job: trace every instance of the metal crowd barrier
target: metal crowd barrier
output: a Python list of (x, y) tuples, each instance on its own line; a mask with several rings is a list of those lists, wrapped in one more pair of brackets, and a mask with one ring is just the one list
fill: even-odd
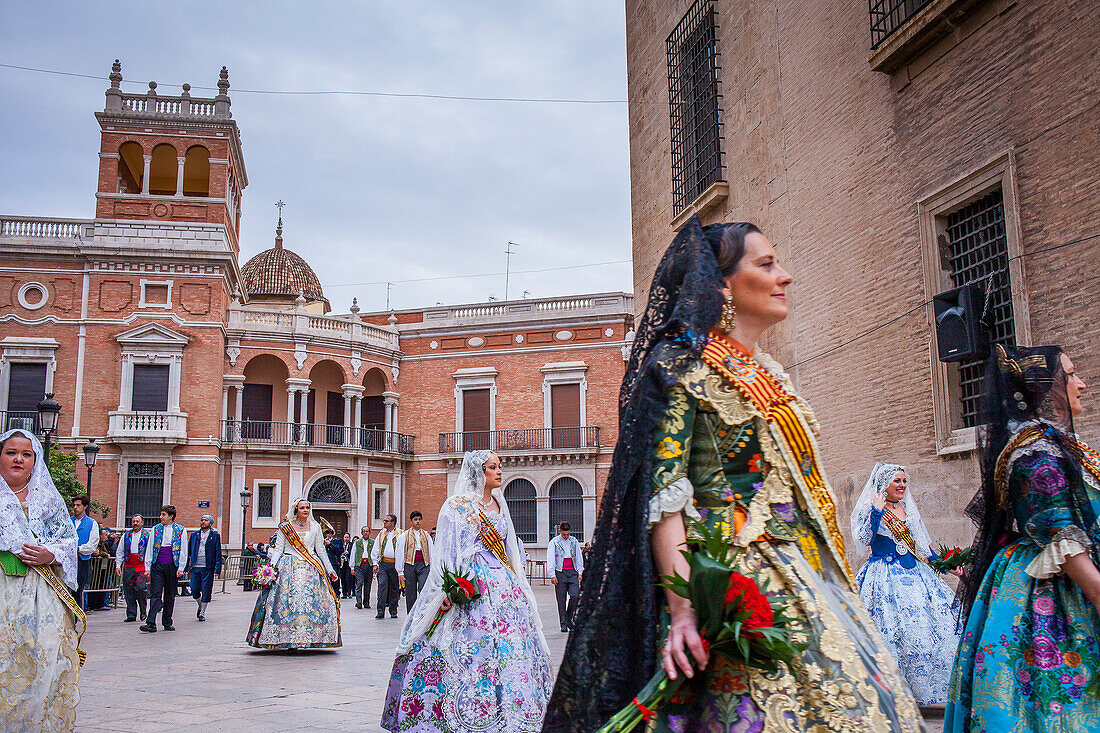
[(252, 590), (251, 579), (260, 559), (257, 555), (244, 557), (239, 554), (225, 556), (223, 562), (221, 579), (221, 593), (226, 593), (226, 582), (244, 580), (245, 590)]
[(90, 563), (88, 580), (81, 599), (81, 606), (85, 608), (88, 604), (88, 595), (105, 594), (105, 602), (114, 608), (118, 607), (118, 598), (121, 587), (121, 576), (116, 573), (115, 557), (92, 557)]

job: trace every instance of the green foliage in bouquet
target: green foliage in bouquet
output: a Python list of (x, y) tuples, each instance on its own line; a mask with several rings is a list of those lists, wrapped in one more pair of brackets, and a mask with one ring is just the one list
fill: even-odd
[(941, 573), (947, 573), (965, 565), (969, 561), (972, 549), (968, 547), (964, 549), (956, 547), (950, 548), (941, 544), (937, 552), (938, 558), (928, 562), (929, 566)]

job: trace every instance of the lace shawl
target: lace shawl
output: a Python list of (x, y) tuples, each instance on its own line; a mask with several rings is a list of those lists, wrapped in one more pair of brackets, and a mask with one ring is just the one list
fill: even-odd
[(17, 553), (22, 552), (23, 544), (40, 544), (51, 551), (60, 567), (59, 577), (69, 588), (77, 588), (77, 533), (65, 503), (55, 486), (47, 468), (42, 447), (36, 436), (24, 430), (8, 430), (0, 436), (0, 443), (18, 432), (31, 441), (35, 454), (27, 499), (28, 511), (24, 514), (19, 501), (5, 481), (0, 476), (0, 549)]
[[(437, 523), (437, 538), (428, 578), (405, 622), (397, 649), (397, 654), (405, 654), (424, 636), (433, 621), (445, 596), (442, 585), (444, 571), (469, 570), (473, 556), (486, 548), (479, 538), (479, 508), (475, 499), (466, 492), (449, 498), (441, 508)], [(500, 515), (506, 526), (506, 532), (502, 532), (509, 562), (516, 570), (515, 581), (529, 601), (543, 652), (549, 656), (548, 646), (542, 631), (542, 624), (534, 594), (522, 570), (525, 566), (524, 556), (502, 492), (496, 488), (492, 493), (501, 509)], [(455, 614), (448, 612), (434, 632), (428, 643), (442, 650), (451, 649)]]

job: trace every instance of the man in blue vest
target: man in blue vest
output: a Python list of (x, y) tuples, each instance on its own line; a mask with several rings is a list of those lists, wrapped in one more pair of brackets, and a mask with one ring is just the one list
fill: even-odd
[(146, 623), (139, 628), (142, 632), (157, 632), (156, 617), (163, 609), (162, 626), (167, 631), (175, 631), (172, 621), (178, 578), (183, 577), (186, 558), (183, 549), (187, 544), (187, 532), (183, 526), (175, 523), (176, 509), (173, 505), (164, 505), (160, 513), (160, 523), (152, 529), (145, 556), (146, 577), (149, 583), (150, 607)]
[(197, 620), (201, 622), (205, 621), (205, 609), (210, 601), (214, 577), (221, 574), (222, 556), (220, 533), (212, 529), (213, 517), (208, 514), (201, 517), (199, 531), (191, 533), (188, 544), (187, 566), (190, 570), (190, 580), (191, 594), (198, 604)]
[(97, 522), (87, 515), (87, 510), (90, 505), (90, 498), (86, 495), (82, 495), (73, 499), (72, 507), (73, 511), (72, 521), (78, 536), (78, 563), (77, 588), (74, 593), (74, 598), (86, 610), (84, 591), (89, 579), (91, 559), (98, 548), (100, 540), (100, 530)]

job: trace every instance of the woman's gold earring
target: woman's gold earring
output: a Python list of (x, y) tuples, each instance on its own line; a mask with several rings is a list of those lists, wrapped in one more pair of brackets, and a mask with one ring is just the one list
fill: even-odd
[(727, 296), (723, 304), (721, 318), (718, 325), (722, 330), (729, 331), (733, 330), (736, 324), (735, 320), (736, 314), (736, 310), (731, 296)]

